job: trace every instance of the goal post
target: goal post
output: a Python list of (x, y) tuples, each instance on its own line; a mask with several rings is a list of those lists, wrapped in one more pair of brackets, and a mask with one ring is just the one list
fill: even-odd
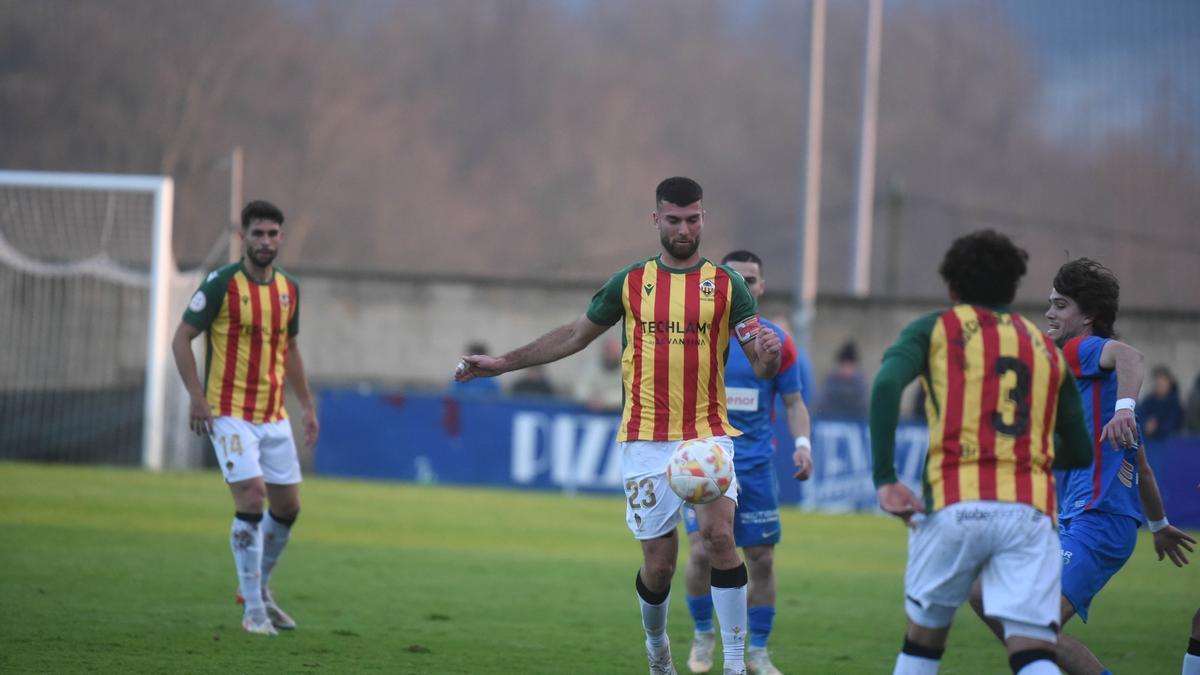
[[(153, 470), (193, 465), (195, 444), (186, 434), (187, 396), (173, 371), (169, 333), (199, 275), (180, 273), (172, 249), (173, 180), (162, 176), (13, 171), (0, 171), (0, 314), (9, 329), (0, 328), (0, 340), (8, 346), (0, 361), (0, 418), (11, 418), (0, 424), (0, 458), (140, 464)], [(140, 414), (129, 394), (141, 385)]]

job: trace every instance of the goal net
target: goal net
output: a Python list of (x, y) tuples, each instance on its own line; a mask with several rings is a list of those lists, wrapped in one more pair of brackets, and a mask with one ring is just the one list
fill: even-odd
[(171, 334), (200, 275), (179, 272), (172, 250), (173, 183), (168, 177), (0, 171), (0, 458), (114, 464), (140, 464), (155, 470), (196, 465), (199, 445), (187, 430), (187, 396), (175, 372), (170, 349)]

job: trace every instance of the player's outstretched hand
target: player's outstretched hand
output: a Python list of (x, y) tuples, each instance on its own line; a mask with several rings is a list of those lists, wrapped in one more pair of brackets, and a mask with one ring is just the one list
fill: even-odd
[(1194, 548), (1189, 544), (1195, 544), (1196, 540), (1186, 533), (1170, 525), (1153, 534), (1154, 547), (1160, 562), (1166, 556), (1178, 567), (1188, 564), (1189, 560), (1184, 552), (1184, 548), (1189, 552), (1194, 552)]
[(886, 511), (900, 518), (910, 527), (916, 527), (913, 518), (914, 514), (924, 513), (924, 504), (902, 482), (897, 482), (883, 485), (878, 488), (878, 494), (881, 507)]
[(1108, 441), (1115, 450), (1137, 446), (1138, 440), (1137, 425), (1133, 411), (1126, 409), (1117, 411), (1102, 430), (1101, 442)]
[(193, 397), (191, 399), (189, 412), (190, 420), (190, 429), (199, 436), (212, 435), (212, 430), (213, 420), (210, 406), (204, 397)]
[(799, 481), (806, 481), (811, 475), (813, 464), (812, 457), (810, 449), (802, 446), (795, 449), (793, 456), (793, 462), (797, 469), (793, 476), (793, 478)]
[(454, 378), (456, 382), (465, 382), (478, 377), (490, 377), (498, 375), (504, 372), (501, 358), (484, 355), (463, 356), (456, 367)]

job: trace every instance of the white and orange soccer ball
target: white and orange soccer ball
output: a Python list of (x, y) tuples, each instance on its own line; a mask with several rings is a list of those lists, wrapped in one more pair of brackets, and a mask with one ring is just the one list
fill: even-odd
[(672, 454), (667, 469), (668, 482), (672, 490), (686, 502), (692, 504), (702, 504), (714, 501), (725, 494), (732, 482), (734, 469), (731, 455), (723, 447), (709, 439), (694, 439), (681, 443)]

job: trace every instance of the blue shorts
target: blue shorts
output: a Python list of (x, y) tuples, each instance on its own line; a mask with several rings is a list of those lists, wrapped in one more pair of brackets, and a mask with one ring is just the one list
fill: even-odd
[(1086, 624), (1091, 601), (1107, 582), (1125, 563), (1133, 553), (1137, 538), (1138, 521), (1128, 516), (1095, 511), (1086, 511), (1075, 517), (1061, 522), (1059, 529), (1063, 561), (1062, 592)]
[[(778, 507), (778, 486), (777, 477), (773, 464), (769, 462), (750, 470), (736, 469), (738, 488), (738, 505), (735, 514), (734, 531), (736, 546), (741, 547), (777, 544), (780, 540), (781, 526)], [(695, 511), (687, 506), (684, 510), (685, 531), (690, 535), (699, 530)]]

